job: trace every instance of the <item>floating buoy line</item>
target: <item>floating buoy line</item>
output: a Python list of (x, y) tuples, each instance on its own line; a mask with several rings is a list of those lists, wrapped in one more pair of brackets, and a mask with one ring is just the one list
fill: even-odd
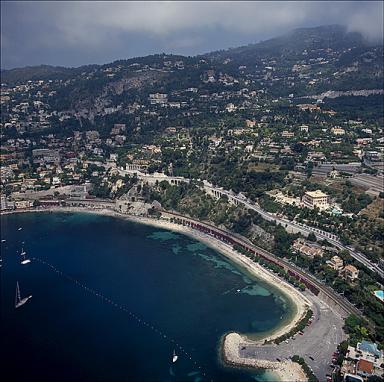
[(165, 340), (169, 341), (176, 348), (188, 358), (199, 370), (201, 374), (205, 377), (206, 375), (202, 368), (189, 352), (175, 340), (158, 328), (137, 315), (128, 309), (127, 307), (112, 300), (96, 290), (88, 287), (88, 286), (78, 280), (56, 268), (55, 266), (44, 260), (36, 257), (31, 257), (31, 259), (45, 266), (60, 276), (70, 281), (80, 288), (84, 289), (88, 293), (94, 295), (105, 303), (107, 303), (115, 308), (120, 310), (126, 313), (138, 323), (143, 326), (148, 328), (156, 333)]

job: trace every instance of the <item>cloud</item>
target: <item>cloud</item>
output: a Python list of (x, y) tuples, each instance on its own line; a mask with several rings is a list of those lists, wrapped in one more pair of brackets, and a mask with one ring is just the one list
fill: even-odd
[(227, 2), (207, 1), (189, 2), (185, 1), (151, 2), (56, 2), (32, 1), (30, 2), (2, 2), (2, 41), (7, 42), (2, 49), (3, 63), (9, 66), (26, 60), (35, 61), (40, 57), (42, 63), (49, 57), (52, 61), (56, 53), (57, 60), (66, 57), (63, 61), (76, 63), (91, 60), (108, 62), (111, 58), (125, 57), (164, 51), (168, 49), (172, 52), (184, 54), (195, 54), (210, 50), (220, 49), (239, 44), (246, 44), (278, 35), (297, 27), (306, 27), (330, 24), (344, 24), (352, 31), (362, 32), (368, 39), (383, 39), (383, 2), (363, 1), (317, 2), (311, 1), (253, 2), (239, 1)]
[(349, 31), (359, 32), (363, 34), (364, 36), (370, 40), (383, 41), (383, 23), (384, 7), (384, 3), (380, 1), (379, 3), (371, 4), (375, 6), (364, 8), (366, 7), (360, 7), (359, 12), (355, 12), (349, 15), (346, 25), (347, 25)]
[(105, 29), (113, 30), (141, 32), (163, 36), (173, 34), (179, 31), (206, 28), (217, 28), (250, 34), (271, 31), (285, 30), (306, 22), (318, 24), (323, 23), (343, 23), (355, 30), (365, 33), (370, 37), (382, 33), (383, 21), (383, 2), (301, 2), (278, 1), (274, 2), (224, 2), (206, 1), (204, 2), (87, 2), (69, 3), (65, 2), (49, 4), (49, 14), (56, 14), (59, 18), (58, 27), (71, 40), (81, 41), (93, 37), (83, 32), (93, 32), (97, 34)]

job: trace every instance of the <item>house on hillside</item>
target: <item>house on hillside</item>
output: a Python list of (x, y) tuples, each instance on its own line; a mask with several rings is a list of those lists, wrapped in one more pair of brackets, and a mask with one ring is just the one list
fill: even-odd
[(346, 265), (343, 271), (344, 275), (344, 276), (346, 279), (352, 282), (356, 281), (358, 279), (359, 271), (355, 266), (351, 265)]
[(330, 267), (337, 271), (341, 271), (343, 268), (343, 260), (338, 256), (336, 255), (331, 258), (331, 259), (326, 262)]
[(292, 247), (293, 251), (294, 251), (301, 254), (313, 259), (313, 258), (317, 256), (322, 257), (324, 252), (319, 246), (310, 245), (308, 242), (301, 238), (299, 238), (293, 242)]

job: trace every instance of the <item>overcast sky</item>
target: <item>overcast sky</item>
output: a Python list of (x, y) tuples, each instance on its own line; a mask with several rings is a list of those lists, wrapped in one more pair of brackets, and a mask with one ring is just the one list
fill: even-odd
[(66, 66), (77, 66), (94, 63), (107, 63), (117, 59), (126, 58), (164, 52), (192, 55), (246, 44), (277, 36), (295, 28), (334, 24), (346, 25), (351, 31), (360, 31), (369, 39), (383, 39), (383, 1), (365, 1), (336, 1), (262, 2), (219, 1), (175, 2), (100, 2), (84, 1), (80, 2), (60, 1), (5, 1), (1, 0), (1, 68), (9, 68), (43, 64)]

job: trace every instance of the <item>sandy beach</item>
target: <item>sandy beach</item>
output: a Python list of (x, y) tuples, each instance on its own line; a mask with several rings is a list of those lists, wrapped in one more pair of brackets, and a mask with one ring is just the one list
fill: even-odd
[(223, 342), (223, 347), (221, 352), (225, 362), (234, 366), (241, 366), (263, 368), (272, 370), (281, 381), (306, 381), (307, 378), (300, 365), (289, 360), (284, 360), (281, 362), (273, 362), (264, 360), (240, 357), (239, 352), (239, 346), (249, 344), (257, 344), (261, 346), (266, 341), (272, 340), (290, 331), (305, 314), (312, 304), (305, 296), (292, 286), (272, 273), (243, 255), (233, 250), (231, 246), (227, 245), (215, 238), (193, 229), (163, 220), (122, 214), (108, 209), (96, 209), (72, 207), (55, 207), (49, 208), (7, 212), (3, 214), (26, 212), (83, 212), (116, 217), (138, 223), (145, 224), (185, 234), (200, 241), (221, 253), (235, 263), (244, 268), (259, 279), (275, 287), (285, 296), (290, 300), (294, 307), (294, 313), (291, 320), (283, 326), (278, 327), (266, 337), (261, 338), (257, 341), (252, 341), (244, 335), (236, 333), (230, 333), (225, 336)]

